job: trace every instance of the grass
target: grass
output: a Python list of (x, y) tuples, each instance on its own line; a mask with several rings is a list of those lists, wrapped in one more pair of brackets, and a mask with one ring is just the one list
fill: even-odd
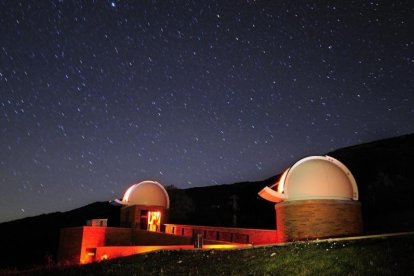
[(56, 267), (49, 269), (27, 271), (26, 274), (49, 275), (182, 275), (411, 275), (414, 270), (414, 236), (380, 238), (363, 240), (325, 242), (304, 242), (291, 244), (284, 246), (272, 246), (256, 247), (245, 249), (223, 250), (194, 250), (162, 251), (126, 257), (82, 266), (62, 267)]

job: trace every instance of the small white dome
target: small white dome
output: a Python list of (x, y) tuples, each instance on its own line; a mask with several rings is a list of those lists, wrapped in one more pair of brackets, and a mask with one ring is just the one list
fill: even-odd
[(133, 185), (126, 191), (122, 200), (122, 204), (130, 206), (131, 205), (138, 205), (157, 206), (165, 208), (169, 208), (169, 197), (167, 192), (163, 186), (157, 182), (153, 181), (144, 181)]

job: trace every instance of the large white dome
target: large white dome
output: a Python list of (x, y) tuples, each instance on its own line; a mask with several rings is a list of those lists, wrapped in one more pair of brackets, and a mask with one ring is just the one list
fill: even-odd
[(165, 208), (169, 208), (169, 197), (167, 192), (163, 186), (157, 182), (153, 181), (144, 181), (133, 185), (126, 191), (122, 200), (122, 204), (130, 206), (131, 205), (138, 205), (157, 206)]
[(293, 166), (290, 169), (283, 184), (284, 193), (288, 196), (288, 200), (325, 198), (332, 199), (358, 199), (358, 193), (355, 180), (350, 171), (344, 165), (334, 158), (326, 156), (312, 156), (299, 161)]
[[(283, 173), (279, 181), (271, 187), (266, 187), (258, 194), (268, 200), (274, 202), (278, 202), (290, 200), (319, 199), (358, 200), (358, 191), (355, 179), (351, 173), (344, 164), (333, 158), (328, 156), (312, 156), (300, 160)], [(270, 188), (277, 186), (277, 191)]]

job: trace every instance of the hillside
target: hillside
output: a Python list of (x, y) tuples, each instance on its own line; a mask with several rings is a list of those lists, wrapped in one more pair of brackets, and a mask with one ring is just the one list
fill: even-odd
[(224, 185), (191, 188), (183, 190), (175, 189), (168, 189), (171, 199), (170, 218), (171, 222), (186, 224), (221, 226), (235, 226), (251, 228), (263, 228), (274, 229), (275, 225), (275, 217), (274, 204), (259, 197), (257, 193), (265, 186), (273, 184), (279, 177), (279, 174), (263, 181), (251, 182), (246, 182)]
[(328, 154), (344, 163), (350, 169), (357, 181), (362, 205), (364, 224), (364, 228), (366, 232), (373, 233), (412, 230), (414, 229), (414, 200), (411, 198), (414, 193), (414, 183), (411, 177), (412, 173), (414, 156), (414, 134), (398, 137), (355, 146), (336, 150)]
[(56, 260), (59, 238), (59, 234), (60, 228), (84, 225), (88, 219), (105, 217), (110, 219), (108, 221), (109, 225), (116, 226), (119, 224), (119, 207), (111, 205), (107, 202), (97, 202), (83, 207), (66, 212), (59, 212), (31, 217), (3, 223), (0, 224), (0, 244), (3, 249), (7, 248), (7, 254), (2, 254), (0, 261), (0, 267), (30, 267), (36, 264), (44, 264)]
[[(414, 186), (410, 178), (411, 161), (414, 157), (414, 134), (393, 138), (336, 150), (327, 154), (336, 158), (348, 166), (354, 175), (358, 184), (363, 211), (364, 229), (366, 233), (377, 233), (414, 230), (414, 204), (411, 198), (414, 191)], [(192, 188), (183, 190), (172, 187), (167, 187), (171, 198), (170, 213), (170, 222), (186, 224), (231, 226), (275, 229), (275, 216), (274, 205), (258, 197), (257, 192), (265, 186), (270, 185), (278, 179), (278, 175), (275, 176), (263, 181), (238, 183), (234, 184)], [(119, 207), (111, 205), (107, 202), (97, 202), (68, 212), (47, 214), (0, 224), (0, 246), (9, 250), (0, 260), (0, 267), (29, 267), (35, 264), (43, 264), (56, 259), (59, 233), (59, 228), (84, 225), (87, 220), (93, 218), (108, 218), (109, 226), (117, 226), (119, 222)]]

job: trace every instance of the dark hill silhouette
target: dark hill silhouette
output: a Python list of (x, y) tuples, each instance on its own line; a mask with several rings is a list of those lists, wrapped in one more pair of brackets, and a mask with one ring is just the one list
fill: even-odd
[[(411, 198), (414, 191), (414, 185), (410, 179), (414, 155), (414, 134), (398, 137), (340, 149), (326, 154), (343, 162), (351, 171), (354, 175), (358, 184), (363, 213), (364, 229), (366, 233), (377, 233), (414, 230), (414, 202)], [(184, 224), (232, 226), (275, 229), (275, 217), (274, 204), (259, 198), (257, 194), (260, 189), (275, 182), (280, 176), (276, 175), (263, 181), (237, 183), (233, 184), (183, 189), (167, 187), (171, 198), (170, 213), (170, 222)], [(63, 227), (78, 226), (84, 225), (86, 220), (94, 218), (108, 218), (108, 226), (119, 226), (119, 207), (106, 202), (97, 202), (71, 211), (37, 216), (4, 223), (0, 223), (0, 244), (5, 252), (0, 259), (0, 267), (18, 267), (31, 266), (35, 264), (43, 264), (56, 259), (59, 233), (59, 229)]]
[(265, 186), (273, 184), (279, 178), (279, 174), (263, 181), (251, 182), (245, 182), (230, 184), (191, 188), (183, 190), (177, 189), (168, 189), (171, 198), (170, 221), (174, 223), (217, 226), (232, 226), (254, 228), (264, 228), (275, 229), (275, 219), (274, 204), (260, 198), (257, 193)]
[(414, 230), (414, 184), (412, 179), (412, 175), (414, 167), (414, 134), (410, 134), (394, 138), (382, 140), (336, 150), (328, 154), (344, 163), (351, 171), (356, 179), (358, 185), (363, 214), (365, 232), (372, 233), (397, 231)]
[(47, 264), (48, 262), (56, 260), (59, 238), (59, 234), (60, 228), (85, 225), (86, 221), (93, 218), (108, 218), (108, 223), (111, 227), (119, 225), (119, 207), (114, 206), (107, 202), (97, 202), (80, 208), (65, 212), (58, 212), (31, 217), (3, 223), (0, 224), (0, 243), (3, 253), (0, 259), (0, 267), (17, 267), (22, 268), (40, 264)]

